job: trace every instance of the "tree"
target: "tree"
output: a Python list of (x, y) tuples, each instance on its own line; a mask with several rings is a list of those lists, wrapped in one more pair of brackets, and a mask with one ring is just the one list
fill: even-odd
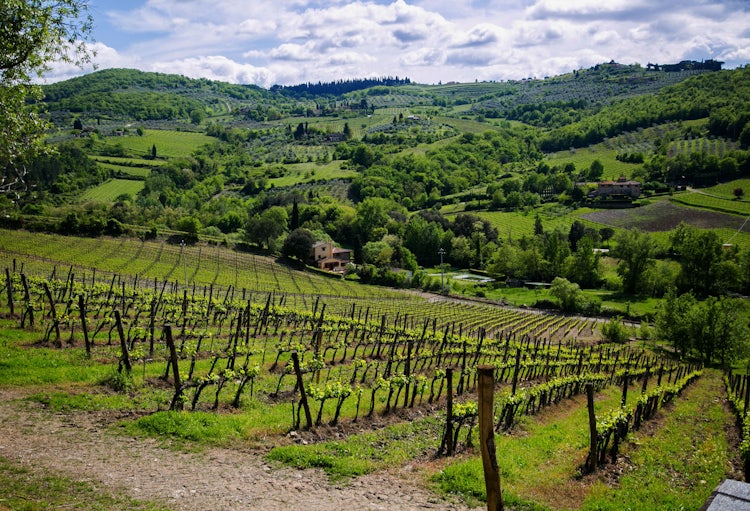
[(58, 61), (80, 65), (90, 62), (93, 53), (85, 46), (92, 29), (92, 19), (88, 14), (88, 0), (4, 0), (0, 5), (0, 103), (2, 110), (0, 123), (0, 193), (26, 190), (26, 177), (25, 161), (44, 149), (42, 136), (47, 123), (26, 105), (27, 99), (38, 100), (41, 96), (41, 88), (34, 80), (47, 72), (52, 62)]
[(309, 257), (313, 243), (315, 242), (315, 238), (312, 232), (304, 228), (296, 228), (286, 238), (282, 248), (282, 252), (286, 257), (295, 258), (302, 262), (306, 261)]
[(600, 229), (599, 230), (599, 234), (602, 241), (602, 242), (606, 244), (614, 235), (615, 234), (615, 230), (613, 228), (609, 227), (604, 227)]
[(246, 238), (248, 242), (255, 243), (260, 246), (265, 245), (267, 249), (273, 250), (273, 241), (284, 233), (287, 227), (287, 213), (285, 208), (278, 206), (274, 206), (264, 211), (262, 214), (256, 214), (249, 219), (246, 228)]
[(733, 189), (733, 194), (735, 197), (735, 198), (739, 200), (740, 199), (744, 196), (744, 192), (743, 188), (739, 187)]
[(151, 150), (151, 157), (152, 159), (156, 159), (157, 155), (157, 150), (155, 144), (153, 144)]
[(747, 339), (748, 331), (746, 323), (743, 319), (745, 305), (742, 299), (737, 299), (710, 297), (701, 303), (690, 292), (678, 296), (673, 287), (666, 295), (657, 312), (656, 319), (656, 331), (658, 337), (672, 344), (683, 358), (692, 352), (697, 352), (708, 365), (717, 359), (724, 365), (746, 356), (748, 350)]
[(585, 288), (591, 288), (596, 286), (600, 280), (599, 259), (599, 255), (594, 250), (592, 239), (588, 236), (584, 236), (578, 243), (577, 251), (566, 261), (566, 275), (573, 281)]
[(300, 219), (298, 201), (295, 199), (292, 206), (291, 216), (289, 224), (289, 228), (293, 231), (300, 227)]
[(587, 176), (590, 181), (596, 181), (600, 180), (602, 176), (604, 171), (604, 167), (602, 163), (596, 158), (590, 165), (588, 171)]
[(679, 257), (681, 271), (678, 280), (678, 286), (685, 291), (690, 290), (701, 296), (726, 291), (720, 287), (723, 283), (719, 276), (720, 263), (724, 256), (721, 241), (715, 231), (704, 231), (681, 223), (673, 232), (671, 236), (672, 249)]
[(585, 298), (578, 284), (573, 283), (562, 277), (556, 277), (552, 282), (550, 288), (550, 295), (557, 299), (562, 310), (568, 312), (573, 312), (581, 308)]
[(534, 231), (534, 235), (543, 235), (544, 231), (542, 223), (539, 215), (537, 214), (535, 218)]
[(636, 229), (623, 230), (615, 236), (616, 246), (612, 253), (613, 256), (619, 259), (617, 271), (622, 279), (623, 289), (626, 293), (634, 294), (638, 291), (643, 278), (644, 271), (653, 264), (654, 245), (650, 236)]
[(579, 220), (575, 220), (571, 226), (568, 236), (568, 239), (570, 246), (571, 251), (575, 252), (577, 249), (577, 244), (579, 240), (583, 237), (586, 231), (585, 225)]

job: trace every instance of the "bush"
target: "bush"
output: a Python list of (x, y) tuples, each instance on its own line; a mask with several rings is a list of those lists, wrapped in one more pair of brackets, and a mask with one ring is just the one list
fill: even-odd
[(621, 318), (618, 316), (605, 323), (602, 327), (602, 335), (609, 341), (622, 343), (628, 340), (630, 335), (630, 331), (624, 324)]

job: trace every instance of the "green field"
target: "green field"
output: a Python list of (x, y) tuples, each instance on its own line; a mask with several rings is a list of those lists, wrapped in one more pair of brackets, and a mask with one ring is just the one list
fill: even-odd
[(587, 148), (579, 148), (574, 150), (557, 152), (547, 156), (546, 161), (551, 166), (558, 166), (562, 167), (569, 163), (573, 163), (579, 172), (588, 169), (594, 160), (599, 160), (604, 167), (604, 171), (602, 179), (608, 179), (615, 180), (621, 176), (631, 177), (633, 171), (638, 168), (638, 165), (622, 162), (616, 159), (617, 150), (613, 149), (607, 149), (603, 143)]
[(143, 158), (152, 155), (152, 147), (156, 146), (157, 158), (166, 158), (185, 157), (191, 154), (200, 146), (212, 143), (217, 140), (202, 133), (168, 130), (158, 130), (146, 129), (143, 136), (133, 135), (109, 137), (104, 139), (105, 143), (110, 146), (121, 145), (128, 155), (134, 158)]
[(267, 181), (276, 187), (285, 187), (307, 182), (331, 180), (336, 179), (351, 179), (357, 175), (355, 170), (342, 168), (341, 161), (333, 161), (326, 164), (310, 163), (288, 164), (284, 166), (285, 170), (285, 175), (278, 178), (272, 178)]
[(673, 200), (684, 204), (712, 210), (725, 213), (746, 216), (750, 215), (750, 202), (744, 201), (740, 201), (716, 195), (709, 195), (705, 193), (697, 192), (687, 192), (674, 195)]
[(151, 174), (151, 169), (142, 167), (130, 166), (99, 162), (98, 165), (103, 168), (107, 169), (115, 173), (120, 173), (136, 177), (144, 178)]
[(739, 179), (720, 184), (701, 190), (713, 195), (717, 195), (732, 200), (736, 200), (736, 196), (734, 194), (734, 190), (738, 188), (742, 189), (744, 193), (741, 199), (746, 201), (750, 196), (750, 179)]
[(117, 179), (111, 179), (102, 184), (86, 191), (81, 197), (82, 202), (92, 201), (101, 202), (114, 202), (120, 195), (128, 195), (134, 198), (144, 187), (144, 182), (139, 180)]

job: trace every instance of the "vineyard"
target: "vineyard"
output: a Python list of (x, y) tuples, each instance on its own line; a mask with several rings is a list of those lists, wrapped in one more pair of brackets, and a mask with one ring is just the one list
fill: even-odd
[[(231, 420), (238, 412), (253, 417), (242, 438), (276, 438), (268, 458), (298, 467), (319, 466), (334, 476), (363, 474), (386, 467), (392, 450), (411, 444), (410, 457), (454, 455), (472, 450), (478, 413), (476, 397), (478, 367), (491, 367), (495, 385), (494, 429), (508, 436), (545, 410), (578, 401), (589, 391), (597, 396), (595, 440), (572, 455), (578, 462), (571, 470), (585, 474), (616, 462), (624, 441), (704, 373), (699, 366), (681, 364), (636, 346), (599, 343), (596, 320), (497, 307), (442, 297), (431, 298), (357, 285), (291, 269), (260, 256), (230, 251), (223, 247), (170, 245), (165, 243), (99, 239), (71, 239), (14, 232), (4, 234), (0, 283), (0, 307), (16, 328), (36, 333), (36, 347), (80, 352), (90, 365), (111, 367), (106, 383), (121, 392), (155, 395), (159, 412), (141, 417), (133, 428), (189, 439), (191, 416), (213, 415)], [(382, 453), (372, 451), (361, 460), (350, 452), (361, 439), (380, 444)], [(289, 431), (319, 431), (310, 441), (288, 443)], [(345, 439), (324, 442), (332, 429)], [(393, 426), (368, 432), (367, 427), (385, 422)], [(163, 414), (171, 414), (165, 430)]]

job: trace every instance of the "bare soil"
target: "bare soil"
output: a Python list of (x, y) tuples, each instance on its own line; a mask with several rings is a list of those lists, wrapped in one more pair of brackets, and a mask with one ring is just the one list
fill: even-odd
[(35, 473), (60, 475), (76, 481), (87, 481), (103, 491), (160, 503), (176, 510), (292, 510), (319, 511), (336, 509), (379, 510), (426, 510), (433, 509), (461, 511), (470, 509), (458, 500), (447, 500), (426, 488), (420, 467), (407, 466), (359, 477), (344, 483), (332, 484), (322, 471), (284, 468), (269, 464), (259, 452), (214, 448), (192, 452), (166, 447), (157, 440), (131, 437), (114, 431), (112, 425), (118, 418), (110, 412), (80, 412), (60, 414), (44, 409), (43, 405), (22, 400), (29, 393), (40, 389), (0, 389), (0, 457), (13, 461)]
[(743, 217), (679, 205), (664, 199), (639, 208), (599, 210), (582, 216), (586, 219), (606, 225), (622, 228), (638, 228), (644, 231), (651, 232), (669, 231), (674, 229), (682, 222), (695, 227), (708, 229), (715, 228), (741, 229), (746, 233), (750, 227), (743, 225)]

